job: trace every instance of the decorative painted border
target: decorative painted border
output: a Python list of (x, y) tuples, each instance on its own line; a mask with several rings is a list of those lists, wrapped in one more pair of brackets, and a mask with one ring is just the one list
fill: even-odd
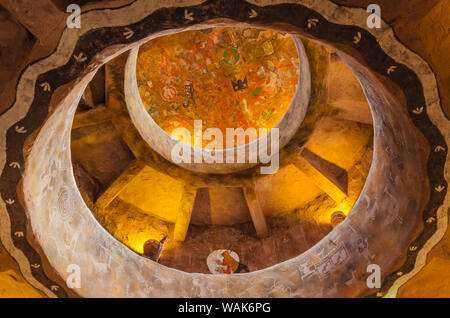
[[(41, 267), (41, 258), (26, 240), (26, 214), (18, 198), (15, 185), (19, 183), (22, 177), (24, 162), (22, 151), (26, 137), (39, 128), (47, 116), (52, 92), (58, 87), (73, 81), (84, 71), (93, 57), (108, 46), (119, 44), (129, 44), (142, 39), (155, 32), (189, 26), (215, 18), (228, 18), (236, 21), (265, 24), (282, 21), (296, 26), (318, 39), (345, 44), (355, 48), (372, 70), (392, 80), (404, 91), (410, 116), (414, 124), (423, 134), (429, 142), (432, 150), (428, 159), (427, 168), (430, 179), (430, 199), (424, 211), (424, 230), (410, 247), (405, 264), (396, 272), (386, 278), (381, 289), (381, 295), (395, 296), (397, 288), (424, 266), (427, 252), (442, 238), (447, 226), (447, 210), (449, 203), (447, 189), (450, 171), (447, 163), (449, 135), (448, 122), (442, 112), (435, 76), (430, 68), (421, 58), (398, 42), (389, 26), (383, 22), (383, 28), (370, 30), (365, 25), (366, 12), (361, 9), (351, 9), (336, 5), (331, 2), (307, 0), (301, 1), (237, 1), (210, 0), (206, 1), (183, 1), (184, 7), (177, 7), (177, 1), (167, 1), (164, 7), (155, 4), (150, 15), (139, 17), (124, 17), (133, 21), (121, 21), (120, 26), (100, 26), (94, 22), (98, 12), (118, 10), (136, 5), (139, 1), (114, 9), (96, 9), (83, 13), (85, 20), (92, 19), (92, 25), (78, 32), (76, 45), (71, 44), (69, 38), (74, 36), (73, 30), (65, 30), (55, 52), (48, 57), (30, 64), (23, 72), (18, 83), (16, 99), (11, 107), (0, 116), (0, 149), (6, 149), (0, 153), (0, 164), (3, 168), (0, 180), (1, 199), (0, 204), (0, 232), (2, 241), (9, 252), (19, 263), (22, 273), (30, 283), (50, 296), (67, 297), (63, 288), (48, 278)], [(63, 58), (66, 63), (54, 69), (53, 62)], [(403, 273), (398, 279), (398, 272)], [(445, 139), (441, 132), (445, 132)], [(143, 11), (142, 15), (149, 14)]]

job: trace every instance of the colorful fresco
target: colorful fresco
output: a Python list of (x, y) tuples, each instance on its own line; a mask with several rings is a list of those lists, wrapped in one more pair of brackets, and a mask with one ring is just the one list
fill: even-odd
[[(219, 128), (225, 137), (226, 128), (273, 128), (282, 118), (294, 97), (299, 75), (299, 64), (297, 51), (291, 35), (263, 29), (218, 27), (202, 30), (188, 31), (154, 39), (141, 47), (137, 63), (137, 79), (141, 97), (146, 108), (157, 124), (170, 135), (175, 128), (184, 127), (190, 130), (193, 140), (194, 120), (202, 120), (202, 130), (212, 127)], [(204, 140), (203, 147), (208, 146)]]

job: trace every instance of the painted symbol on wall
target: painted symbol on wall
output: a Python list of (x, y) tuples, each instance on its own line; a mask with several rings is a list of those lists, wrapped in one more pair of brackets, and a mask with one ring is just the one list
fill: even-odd
[(42, 88), (45, 92), (49, 92), (51, 91), (51, 87), (49, 83), (47, 82), (45, 82), (41, 84), (38, 86), (42, 87)]
[(183, 105), (185, 108), (189, 106), (190, 105), (190, 101), (192, 101), (193, 105), (196, 106), (194, 96), (194, 88), (192, 82), (188, 80), (184, 86), (184, 98)]
[(106, 263), (104, 263), (93, 261), (94, 267), (96, 272), (102, 274), (107, 273), (108, 269), (108, 264)]
[(397, 67), (398, 66), (390, 66), (386, 71), (386, 72), (388, 75), (395, 71)]
[(231, 66), (233, 66), (237, 64), (239, 62), (240, 58), (240, 54), (238, 50), (234, 48), (230, 49), (225, 49), (223, 53), (223, 61), (227, 64)]
[(251, 9), (249, 13), (249, 18), (256, 18), (258, 15), (258, 13), (253, 9)]
[(67, 222), (71, 220), (74, 212), (75, 204), (73, 200), (70, 196), (69, 194), (69, 190), (67, 187), (63, 187), (59, 190), (58, 197), (58, 206), (61, 218), (64, 222)]
[(357, 35), (353, 37), (353, 42), (354, 44), (358, 44), (360, 41), (362, 36), (360, 32), (357, 32)]
[(418, 115), (422, 113), (424, 109), (423, 105), (422, 107), (417, 107), (413, 110), (411, 111), (415, 114)]
[(438, 152), (445, 151), (445, 148), (439, 145), (435, 147), (434, 152)]
[(445, 188), (444, 186), (440, 185), (436, 187), (435, 186), (435, 190), (438, 192), (442, 192)]
[(268, 111), (263, 111), (261, 114), (263, 118), (267, 121), (273, 121), (277, 119), (277, 112), (275, 108), (271, 107), (270, 107), (266, 110)]
[(364, 238), (359, 238), (356, 243), (356, 247), (357, 247), (359, 253), (364, 253), (364, 251), (368, 248), (368, 244), (367, 240), (363, 239)]
[(176, 88), (170, 85), (165, 85), (161, 90), (161, 94), (162, 98), (166, 101), (173, 101), (177, 96), (177, 92)]
[(238, 45), (237, 44), (236, 38), (234, 32), (230, 30), (227, 30), (223, 32), (222, 35), (223, 40), (225, 41), (227, 45), (232, 47), (233, 48), (237, 48)]
[(9, 167), (15, 168), (19, 169), (21, 167), (19, 163), (17, 162), (11, 162), (9, 165)]
[(124, 35), (126, 39), (130, 39), (134, 34), (134, 33), (130, 28), (126, 27), (125, 28), (125, 32), (123, 32), (123, 36)]
[(317, 255), (312, 257), (308, 264), (300, 264), (299, 270), (300, 276), (302, 280), (312, 275), (317, 275), (320, 280), (326, 279), (328, 276), (332, 267), (339, 264), (345, 262), (347, 258), (348, 260), (349, 254), (345, 246), (342, 242), (334, 242), (333, 246), (325, 255), (323, 250)]
[(262, 44), (262, 46), (264, 53), (265, 56), (272, 55), (274, 53), (274, 49), (271, 41), (269, 40)]
[(434, 217), (430, 217), (426, 220), (426, 224), (427, 222), (428, 224), (433, 223), (436, 219)]
[(245, 77), (244, 80), (240, 80), (240, 79), (236, 81), (232, 80), (231, 81), (232, 86), (234, 91), (243, 91), (248, 88), (248, 84), (247, 77)]
[(308, 19), (307, 22), (307, 27), (310, 28), (316, 26), (319, 21), (318, 19), (312, 18), (313, 19)]
[(81, 52), (77, 55), (73, 54), (74, 59), (79, 63), (84, 63), (87, 59), (86, 55), (82, 52)]
[(194, 19), (194, 14), (195, 13), (189, 12), (186, 8), (184, 12), (184, 17), (186, 20), (193, 21)]
[(27, 130), (22, 126), (20, 126), (16, 125), (15, 127), (15, 131), (20, 134), (28, 133), (27, 132)]
[(310, 276), (315, 274), (315, 267), (313, 264), (312, 266), (309, 264), (300, 264), (299, 269), (300, 276), (302, 280), (304, 280)]

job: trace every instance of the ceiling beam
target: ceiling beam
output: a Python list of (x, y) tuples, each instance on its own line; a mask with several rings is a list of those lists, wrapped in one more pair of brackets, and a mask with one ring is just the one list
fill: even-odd
[(293, 158), (293, 164), (313, 181), (316, 185), (336, 202), (338, 203), (347, 199), (348, 185), (348, 176), (346, 170), (322, 158), (308, 149), (302, 147), (297, 156)]
[(181, 198), (173, 233), (173, 239), (176, 241), (184, 241), (186, 237), (188, 230), (194, 205), (196, 193), (197, 193), (197, 189), (190, 185), (185, 185)]
[(129, 165), (115, 181), (111, 185), (108, 189), (103, 192), (95, 202), (96, 208), (102, 210), (106, 208), (120, 193), (130, 182), (134, 180), (145, 167), (145, 163), (140, 160), (135, 160), (129, 164)]
[(267, 237), (269, 235), (269, 231), (265, 217), (256, 193), (255, 188), (254, 181), (252, 183), (245, 185), (243, 189), (245, 198), (249, 209), (251, 218), (256, 231), (258, 237), (261, 238)]
[(92, 126), (106, 122), (110, 120), (110, 117), (105, 106), (106, 105), (100, 105), (90, 110), (75, 113), (72, 129), (75, 129), (83, 127)]

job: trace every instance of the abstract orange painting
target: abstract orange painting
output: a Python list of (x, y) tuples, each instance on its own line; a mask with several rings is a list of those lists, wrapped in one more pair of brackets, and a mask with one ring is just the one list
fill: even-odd
[(187, 128), (193, 137), (194, 120), (202, 120), (202, 130), (212, 127), (218, 128), (225, 134), (226, 128), (265, 128), (269, 130), (277, 125), (285, 113), (294, 96), (299, 76), (299, 63), (294, 41), (290, 35), (270, 30), (247, 28), (218, 27), (208, 29), (188, 31), (162, 37), (149, 41), (141, 47), (137, 65), (137, 78), (140, 95), (147, 110), (158, 125), (170, 135), (174, 129), (181, 127)]

